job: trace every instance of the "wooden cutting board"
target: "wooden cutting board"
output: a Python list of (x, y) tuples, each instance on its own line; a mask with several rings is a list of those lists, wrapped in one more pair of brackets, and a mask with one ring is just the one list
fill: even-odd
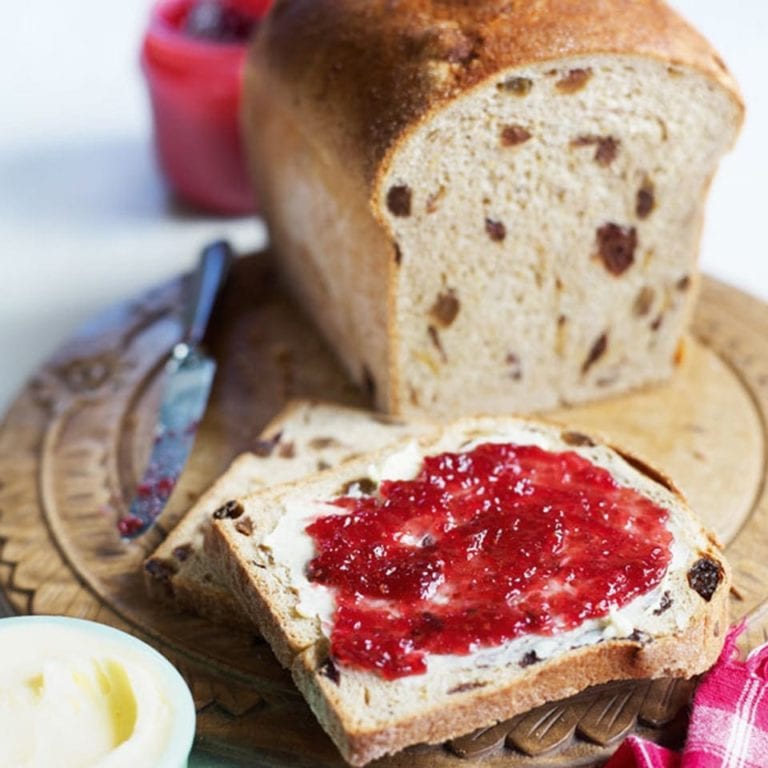
[[(148, 601), (143, 587), (141, 564), (183, 512), (238, 453), (252, 446), (262, 427), (289, 397), (310, 396), (352, 405), (366, 405), (366, 397), (346, 380), (317, 333), (278, 287), (266, 257), (259, 255), (238, 260), (210, 335), (210, 345), (221, 366), (192, 457), (160, 523), (142, 539), (127, 544), (117, 535), (116, 520), (124, 513), (152, 441), (152, 420), (160, 389), (162, 364), (180, 331), (176, 319), (183, 280), (176, 280), (97, 317), (45, 364), (22, 391), (0, 426), (0, 585), (14, 613), (63, 614), (96, 620), (125, 629), (149, 641), (174, 661), (190, 683), (198, 707), (198, 742), (213, 751), (271, 766), (342, 766), (341, 760), (261, 638), (218, 627), (192, 616), (175, 614)], [(768, 508), (765, 423), (768, 412), (768, 306), (722, 284), (705, 279), (685, 360), (674, 380), (667, 385), (550, 416), (588, 430), (597, 430), (666, 469), (725, 543), (734, 571), (733, 616), (750, 618), (743, 643), (750, 647), (768, 638)], [(652, 693), (635, 689), (601, 691), (588, 707), (583, 699), (556, 705), (478, 737), (490, 755), (480, 761), (486, 766), (585, 765), (605, 755), (629, 727), (668, 742), (680, 736), (680, 720), (668, 727), (652, 712), (684, 693), (666, 688)], [(474, 765), (440, 747), (414, 749), (376, 765), (426, 767)]]

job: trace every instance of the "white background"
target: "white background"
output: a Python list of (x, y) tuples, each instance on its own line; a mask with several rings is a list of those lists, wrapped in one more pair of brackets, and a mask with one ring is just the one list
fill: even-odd
[[(193, 264), (199, 246), (213, 236), (226, 235), (245, 248), (259, 245), (264, 233), (255, 221), (207, 218), (179, 210), (169, 199), (151, 156), (147, 102), (136, 56), (150, 0), (22, 0), (0, 24), (0, 413), (34, 368), (88, 316), (122, 298), (129, 297)], [(702, 256), (704, 270), (768, 299), (768, 213), (765, 209), (768, 174), (768, 1), (758, 0), (678, 0), (675, 4), (713, 40), (741, 83), (749, 109), (748, 122), (736, 150), (725, 159), (712, 190)]]

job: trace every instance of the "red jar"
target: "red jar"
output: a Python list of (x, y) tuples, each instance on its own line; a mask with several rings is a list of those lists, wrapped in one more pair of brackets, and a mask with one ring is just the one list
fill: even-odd
[[(239, 127), (239, 111), (242, 72), (247, 48), (247, 40), (201, 36), (189, 31), (189, 16), (200, 0), (160, 0), (153, 8), (143, 44), (141, 62), (148, 84), (153, 113), (155, 146), (160, 167), (174, 190), (187, 201), (209, 211), (232, 215), (253, 212), (256, 208), (255, 197), (247, 176)], [(267, 10), (270, 0), (231, 0), (229, 7), (249, 15), (257, 22)]]

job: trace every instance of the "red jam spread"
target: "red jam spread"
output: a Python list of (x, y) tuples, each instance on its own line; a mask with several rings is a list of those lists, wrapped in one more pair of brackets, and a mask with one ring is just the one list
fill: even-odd
[(665, 524), (669, 513), (632, 489), (618, 485), (609, 473), (574, 452), (553, 453), (534, 446), (484, 443), (465, 453), (447, 453), (427, 458), (415, 480), (382, 482), (377, 496), (339, 498), (332, 503), (346, 512), (319, 517), (305, 529), (313, 538), (317, 556), (307, 564), (307, 579), (334, 589), (336, 605), (331, 636), (331, 653), (341, 665), (375, 672), (388, 680), (426, 671), (426, 653), (466, 655), (479, 648), (495, 646), (529, 633), (547, 635), (574, 629), (587, 619), (603, 617), (660, 584), (670, 561), (672, 536)]

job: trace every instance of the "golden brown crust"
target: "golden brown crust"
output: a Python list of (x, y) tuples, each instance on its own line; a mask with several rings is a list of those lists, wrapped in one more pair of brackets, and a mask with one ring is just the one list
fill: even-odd
[(600, 0), (596, 2), (575, 2), (571, 0), (278, 0), (251, 52), (250, 67), (268, 74), (275, 99), (282, 99), (301, 112), (305, 130), (310, 137), (321, 137), (325, 150), (345, 159), (350, 173), (362, 172), (362, 181), (371, 188), (403, 134), (445, 102), (507, 68), (596, 53), (635, 55), (662, 60), (672, 66), (691, 67), (725, 87), (741, 103), (739, 91), (727, 68), (710, 44), (662, 0)]
[[(350, 375), (379, 403), (387, 402), (390, 386), (386, 375), (388, 348), (377, 341), (386, 336), (388, 324), (384, 302), (370, 303), (367, 297), (381, 293), (382, 287), (391, 284), (390, 262), (394, 262), (394, 245), (371, 215), (368, 189), (364, 187), (358, 164), (346, 152), (342, 135), (338, 137), (334, 156), (331, 149), (332, 134), (312, 146), (309, 141), (317, 138), (313, 121), (296, 108), (300, 89), (269, 67), (250, 66), (245, 69), (242, 121), (250, 172), (257, 187), (261, 206), (270, 228), (270, 237), (280, 254), (282, 278), (309, 314), (317, 319), (326, 338), (344, 342), (344, 346), (357, 352), (343, 361)], [(364, 322), (350, 323), (345, 314), (348, 309), (364, 317)], [(325, 265), (329, 259), (336, 265), (329, 273)], [(340, 248), (339, 234), (343, 233), (344, 248)], [(371, 378), (374, 370), (378, 380)]]

